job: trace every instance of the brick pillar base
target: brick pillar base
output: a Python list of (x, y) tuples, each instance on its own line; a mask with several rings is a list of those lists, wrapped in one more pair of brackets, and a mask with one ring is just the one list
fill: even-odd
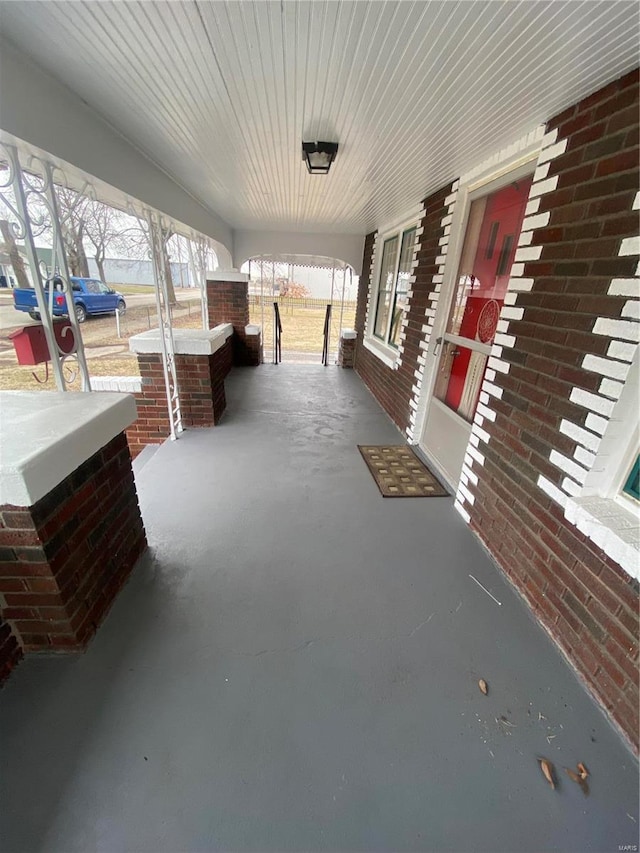
[(167, 408), (167, 400), (164, 376), (164, 370), (161, 354), (137, 354), (140, 377), (142, 381), (141, 391), (135, 393), (138, 415), (137, 419), (127, 430), (127, 436), (132, 454), (134, 458), (146, 446), (150, 444), (162, 444), (170, 435), (170, 424)]
[(263, 363), (263, 354), (261, 332), (261, 327), (257, 325), (248, 325), (245, 330), (245, 338), (247, 359), (246, 366), (256, 366)]
[[(2, 524), (0, 528), (0, 598), (4, 617), (23, 651), (71, 651), (83, 649), (102, 621), (147, 543), (138, 505), (126, 434), (120, 433), (31, 507), (0, 505)], [(0, 627), (0, 639), (6, 634), (6, 627)]]
[(198, 428), (211, 427), (218, 424), (226, 407), (224, 380), (231, 367), (232, 361), (232, 353), (231, 338), (221, 348), (211, 355), (176, 355), (176, 369), (181, 403), (182, 423), (185, 428)]
[(355, 363), (356, 343), (356, 331), (349, 329), (342, 329), (340, 338), (338, 362), (339, 366), (343, 368), (353, 368)]
[(235, 272), (221, 272), (215, 273), (216, 278), (208, 278), (207, 283), (208, 319), (210, 329), (222, 323), (231, 323), (234, 330), (232, 341), (233, 366), (252, 366), (260, 363), (256, 358), (255, 352), (247, 340), (246, 328), (249, 323), (248, 275)]

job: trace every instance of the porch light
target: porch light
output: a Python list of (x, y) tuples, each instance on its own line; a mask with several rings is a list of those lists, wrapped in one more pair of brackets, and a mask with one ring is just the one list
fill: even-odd
[(302, 149), (303, 159), (306, 163), (309, 174), (328, 174), (331, 165), (336, 155), (338, 148), (338, 143), (324, 142), (302, 142)]

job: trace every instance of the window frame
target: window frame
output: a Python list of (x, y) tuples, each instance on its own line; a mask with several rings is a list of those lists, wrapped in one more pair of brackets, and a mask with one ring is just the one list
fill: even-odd
[[(369, 301), (369, 313), (366, 331), (363, 341), (364, 346), (388, 366), (395, 368), (401, 353), (400, 346), (389, 342), (393, 323), (393, 316), (397, 300), (400, 262), (402, 256), (403, 240), (408, 232), (415, 231), (411, 254), (410, 277), (414, 275), (415, 263), (420, 236), (421, 215), (414, 215), (394, 225), (379, 231), (376, 237), (374, 266)], [(393, 266), (393, 284), (389, 297), (389, 310), (385, 323), (384, 338), (375, 332), (379, 303), (381, 279), (383, 272), (382, 266), (385, 244), (397, 237), (397, 246)], [(407, 291), (407, 311), (410, 302), (412, 285), (410, 281)]]
[(640, 492), (635, 494), (631, 490), (629, 484), (633, 479), (637, 478), (640, 471), (640, 452), (636, 458), (623, 482), (622, 489), (621, 491), (626, 500), (627, 496), (637, 503), (640, 499)]
[[(394, 302), (396, 289), (402, 238), (406, 232), (403, 231), (402, 234), (396, 233), (386, 236), (382, 243), (382, 249), (377, 278), (377, 284), (375, 296), (373, 303), (374, 311), (373, 316), (372, 335), (385, 345), (389, 345), (388, 339), (390, 330), (391, 311), (389, 310)], [(395, 257), (392, 265), (390, 269), (391, 287), (388, 291), (385, 286), (384, 293), (389, 294), (388, 313), (384, 326), (384, 331), (383, 335), (377, 334), (376, 329), (378, 316), (380, 309), (380, 301), (383, 270), (383, 264), (385, 256), (385, 250), (388, 244), (395, 240), (396, 242)]]
[(565, 517), (633, 577), (640, 581), (640, 548), (629, 539), (626, 531), (640, 526), (640, 502), (624, 492), (624, 487), (637, 460), (640, 446), (640, 429), (637, 413), (640, 402), (640, 348), (638, 348), (628, 371), (621, 394), (611, 414), (590, 470), (579, 493), (567, 499), (564, 509)]

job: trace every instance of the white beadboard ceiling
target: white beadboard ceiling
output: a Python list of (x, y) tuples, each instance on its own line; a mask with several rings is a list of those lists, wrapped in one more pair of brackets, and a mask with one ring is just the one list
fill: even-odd
[[(76, 93), (190, 193), (236, 228), (363, 233), (396, 219), (435, 190), (572, 103), (638, 65), (638, 8), (636, 2), (481, 2), (401, 2), (268, 0), (159, 2), (44, 2), (0, 2), (0, 31), (20, 49)], [(301, 159), (301, 139), (339, 141), (340, 150), (329, 176), (309, 176)]]

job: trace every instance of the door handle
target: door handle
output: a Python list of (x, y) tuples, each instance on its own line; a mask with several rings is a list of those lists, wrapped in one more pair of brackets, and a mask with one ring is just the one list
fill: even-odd
[(437, 357), (439, 350), (440, 346), (443, 340), (442, 336), (436, 338), (435, 346), (433, 351), (433, 355)]

